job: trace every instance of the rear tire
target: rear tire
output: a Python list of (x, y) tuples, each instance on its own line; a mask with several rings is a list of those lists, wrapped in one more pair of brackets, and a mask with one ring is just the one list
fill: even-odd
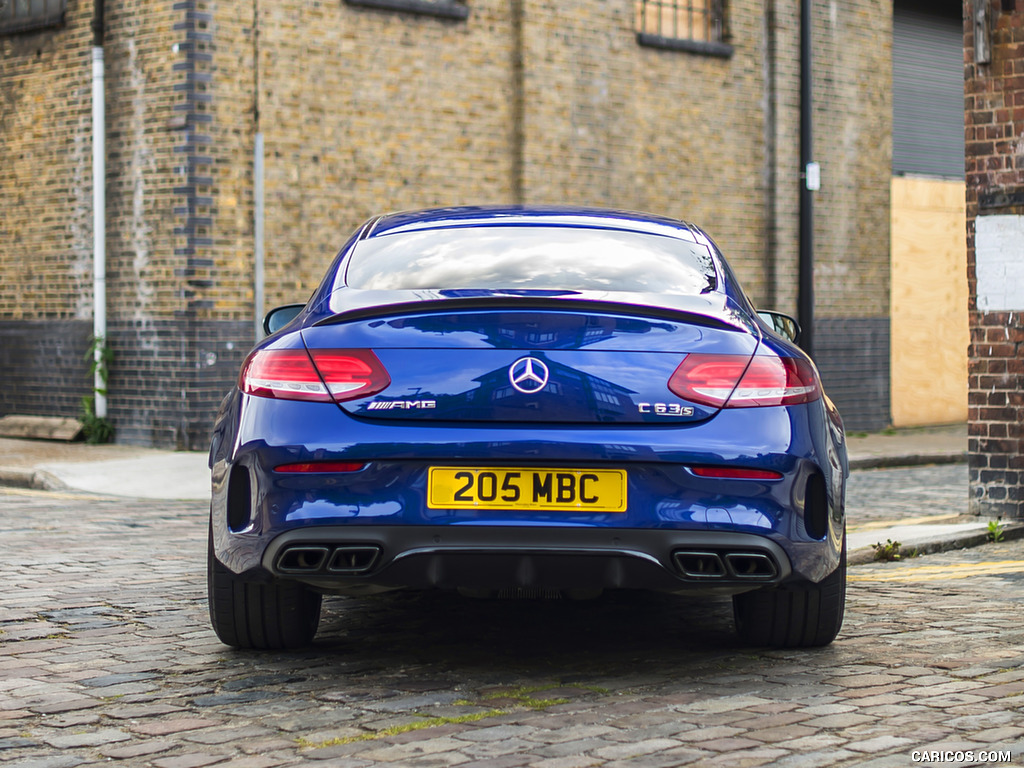
[(844, 616), (846, 588), (846, 542), (844, 538), (839, 564), (835, 571), (819, 583), (805, 582), (789, 585), (772, 590), (744, 593), (733, 597), (734, 613), (738, 636), (750, 645), (789, 648), (820, 647), (832, 642), (840, 630)]
[(299, 583), (275, 580), (269, 583), (259, 583), (243, 580), (216, 559), (211, 535), (208, 551), (208, 597), (210, 618), (214, 631), (222, 642), (235, 648), (268, 650), (297, 648), (307, 645), (312, 641), (319, 623), (322, 597)]

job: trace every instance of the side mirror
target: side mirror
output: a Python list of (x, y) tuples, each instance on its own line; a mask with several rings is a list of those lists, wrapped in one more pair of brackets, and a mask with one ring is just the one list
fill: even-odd
[(275, 333), (292, 321), (304, 308), (306, 304), (289, 304), (272, 309), (265, 316), (263, 320), (263, 328), (267, 336)]
[(799, 343), (801, 329), (797, 321), (790, 316), (780, 312), (772, 311), (758, 311), (759, 316), (773, 331), (794, 343)]

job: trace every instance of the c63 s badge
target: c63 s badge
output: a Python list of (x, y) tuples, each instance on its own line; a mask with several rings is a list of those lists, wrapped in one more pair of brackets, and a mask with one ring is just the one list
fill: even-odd
[(650, 414), (681, 417), (688, 417), (693, 415), (694, 411), (692, 407), (681, 405), (677, 403), (653, 403), (641, 402), (637, 404), (638, 412), (642, 414)]
[(436, 406), (436, 400), (378, 400), (367, 404), (367, 410), (389, 410), (396, 409), (419, 410), (434, 409)]

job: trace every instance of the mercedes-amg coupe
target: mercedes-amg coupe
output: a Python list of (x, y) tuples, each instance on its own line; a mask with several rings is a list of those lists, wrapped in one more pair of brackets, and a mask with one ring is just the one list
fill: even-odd
[(251, 351), (217, 416), (210, 455), (213, 482), (208, 569), (210, 621), (222, 642), (240, 648), (290, 648), (313, 641), (324, 593), (358, 596), (401, 588), (457, 590), (469, 596), (593, 597), (605, 590), (637, 589), (731, 597), (740, 639), (759, 646), (822, 646), (834, 640), (843, 620), (846, 562), (844, 495), (848, 468), (842, 422), (808, 356), (796, 345), (797, 323), (783, 314), (755, 311), (718, 248), (700, 228), (673, 219), (611, 210), (514, 206), (446, 208), (378, 216), (363, 224), (341, 249), (308, 302), (274, 309), (264, 321), (269, 335)]

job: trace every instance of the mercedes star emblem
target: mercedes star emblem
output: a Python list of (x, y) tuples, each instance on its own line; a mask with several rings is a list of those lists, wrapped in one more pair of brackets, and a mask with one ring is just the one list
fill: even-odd
[(525, 394), (537, 393), (547, 385), (549, 377), (549, 370), (546, 364), (538, 359), (530, 357), (524, 357), (513, 363), (509, 369), (509, 379), (512, 386), (518, 391)]

